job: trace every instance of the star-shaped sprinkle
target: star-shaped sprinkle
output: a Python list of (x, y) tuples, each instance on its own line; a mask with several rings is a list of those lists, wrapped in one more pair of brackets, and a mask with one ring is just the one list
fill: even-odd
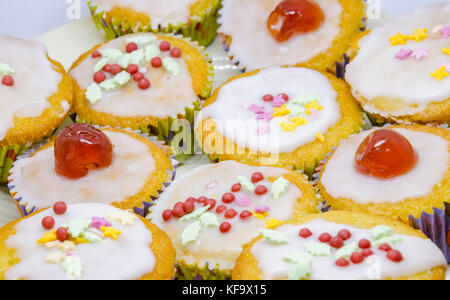
[(260, 114), (257, 116), (257, 120), (262, 120), (269, 121), (273, 119), (273, 114), (271, 113), (262, 113), (264, 114)]
[(120, 222), (122, 226), (125, 226), (130, 225), (130, 226), (134, 225), (134, 220), (135, 222), (136, 218), (135, 216), (131, 214), (126, 212), (122, 213), (118, 212), (114, 212), (106, 216), (110, 221), (115, 221)]
[(282, 127), (283, 131), (284, 131), (288, 132), (286, 131), (294, 132), (296, 127), (298, 127), (293, 123), (281, 123), (280, 126)]
[(445, 62), (443, 63), (442, 64), (440, 67), (442, 67), (440, 68), (444, 67), (446, 71), (450, 73), (450, 62)]
[(259, 205), (257, 206), (255, 206), (254, 211), (257, 213), (267, 213), (270, 209), (270, 207), (269, 206)]
[(255, 113), (256, 114), (261, 114), (265, 113), (265, 109), (264, 106), (258, 106), (254, 104), (253, 104), (247, 109)]
[(401, 45), (405, 45), (409, 37), (400, 33), (398, 33), (398, 34), (394, 36), (389, 39), (391, 42), (392, 46)]
[(106, 219), (102, 217), (98, 217), (94, 216), (92, 219), (90, 226), (93, 228), (100, 229), (101, 226), (108, 227), (112, 226), (111, 225)]
[(443, 38), (446, 39), (450, 37), (450, 26), (449, 26), (442, 28), (439, 32), (441, 33)]
[(251, 206), (251, 202), (249, 197), (247, 195), (243, 195), (243, 196), (237, 198), (236, 201), (237, 204), (242, 207), (246, 207)]
[(259, 213), (253, 210), (252, 211), (253, 217), (257, 218), (263, 221), (266, 219), (264, 218), (268, 216), (268, 212)]
[(312, 114), (311, 113), (311, 110), (322, 110), (323, 108), (322, 106), (318, 104), (316, 100), (311, 103), (307, 103), (305, 106), (307, 110), (306, 113), (308, 115)]
[(66, 259), (67, 255), (61, 252), (54, 252), (49, 254), (48, 254), (45, 259), (45, 262), (53, 264), (59, 264), (63, 262)]
[(297, 118), (292, 118), (291, 121), (297, 126), (305, 125), (307, 124), (307, 120), (305, 118), (301, 117), (295, 117)]
[(275, 107), (279, 107), (285, 104), (286, 102), (286, 101), (283, 97), (282, 95), (277, 95), (279, 96), (276, 96), (272, 102), (272, 106)]
[(322, 143), (326, 142), (325, 141), (325, 138), (323, 134), (321, 132), (317, 132), (316, 135), (317, 139)]
[(416, 41), (417, 42), (419, 42), (427, 38), (428, 38), (427, 28), (421, 29), (414, 28), (414, 32), (409, 38)]
[(428, 50), (423, 48), (419, 48), (421, 49), (416, 49), (412, 54), (413, 57), (417, 60), (421, 60), (429, 56), (429, 54), (430, 54)]
[(283, 222), (279, 220), (274, 218), (271, 218), (266, 221), (266, 228), (269, 229), (273, 229), (281, 225)]
[(49, 242), (56, 241), (57, 239), (56, 233), (56, 229), (49, 232), (44, 233), (42, 237), (38, 240), (37, 241), (38, 244), (45, 244)]
[[(91, 242), (83, 237), (79, 237), (75, 239), (75, 243), (78, 244), (87, 244)], [(83, 236), (85, 233), (84, 231)]]
[(407, 59), (412, 55), (413, 51), (414, 50), (401, 49), (395, 56), (395, 58), (402, 60), (406, 60)]
[(67, 241), (67, 240), (62, 243), (61, 243), (56, 247), (59, 249), (66, 252), (72, 251), (76, 249), (76, 246), (74, 242), (72, 241)]
[(121, 231), (112, 227), (103, 227), (104, 226), (100, 227), (100, 229), (103, 233), (106, 239), (106, 237), (108, 237), (112, 239), (117, 240), (119, 235), (122, 233)]
[(431, 76), (435, 78), (439, 81), (440, 81), (444, 78), (449, 76), (450, 74), (446, 71), (446, 67), (444, 66), (441, 67), (441, 68), (434, 72), (430, 74)]
[(283, 105), (279, 107), (275, 107), (274, 110), (273, 116), (274, 118), (280, 116), (284, 116), (290, 113), (289, 109), (286, 108), (286, 105)]
[(450, 55), (450, 48), (443, 48), (442, 51), (444, 54)]

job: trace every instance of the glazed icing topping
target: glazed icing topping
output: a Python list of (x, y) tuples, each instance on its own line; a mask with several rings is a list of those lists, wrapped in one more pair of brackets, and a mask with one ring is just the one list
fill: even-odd
[(99, 4), (98, 12), (105, 11), (103, 12), (108, 12), (116, 7), (125, 8), (129, 8), (137, 12), (143, 13), (150, 17), (152, 26), (152, 28), (156, 28), (160, 25), (165, 27), (169, 24), (187, 23), (190, 17), (190, 8), (199, 0), (166, 0), (162, 1), (158, 0), (132, 0), (134, 1), (126, 0), (93, 0), (94, 4)]
[[(283, 153), (290, 152), (319, 138), (331, 127), (337, 123), (340, 117), (340, 109), (336, 100), (337, 94), (332, 85), (324, 75), (311, 69), (290, 67), (292, 68), (272, 68), (261, 71), (255, 75), (234, 80), (222, 87), (215, 102), (203, 109), (197, 121), (210, 119), (214, 120), (220, 133), (238, 145), (256, 151), (268, 153)], [(273, 101), (263, 101), (264, 95), (273, 95)], [(282, 99), (287, 96), (288, 100)]]
[[(171, 116), (176, 118), (178, 114), (183, 113), (185, 108), (191, 106), (197, 99), (193, 86), (192, 79), (183, 58), (171, 58), (169, 52), (160, 52), (158, 39), (148, 45), (142, 45), (140, 50), (133, 52), (141, 55), (144, 60), (137, 64), (140, 70), (151, 83), (151, 88), (141, 89), (125, 70), (117, 75), (114, 82), (106, 80), (97, 86), (103, 87), (100, 96), (89, 104), (92, 109), (96, 111), (120, 117), (150, 116), (164, 118)], [(70, 72), (81, 88), (88, 90), (86, 95), (90, 95), (91, 89), (95, 91), (95, 83), (93, 78), (97, 67), (103, 57), (95, 58), (89, 56)], [(131, 39), (155, 39), (153, 34), (140, 33), (117, 38), (105, 44), (98, 49), (102, 54), (104, 50), (111, 52), (119, 50), (126, 54), (125, 48)], [(150, 64), (150, 60), (156, 56), (161, 57), (163, 61), (170, 60), (170, 66), (155, 68)], [(171, 65), (175, 64), (176, 71), (169, 73)], [(125, 68), (130, 64), (126, 63), (122, 66)], [(111, 63), (120, 62), (113, 59)], [(146, 46), (151, 46), (147, 52)]]
[(46, 100), (58, 91), (58, 85), (62, 78), (61, 74), (52, 69), (52, 65), (47, 57), (47, 50), (43, 44), (37, 40), (29, 41), (11, 37), (4, 35), (0, 35), (0, 42), (2, 50), (0, 52), (0, 63), (10, 66), (13, 71), (14, 85), (8, 86), (0, 83), (0, 140), (2, 140), (10, 129), (14, 126), (14, 118), (20, 118), (37, 117), (41, 115), (44, 110), (50, 107), (50, 103)]
[[(315, 219), (309, 223), (295, 226), (290, 224), (279, 227), (276, 231), (282, 234), (289, 242), (282, 244), (273, 243), (264, 239), (257, 242), (253, 245), (251, 252), (258, 262), (258, 266), (263, 274), (263, 279), (267, 280), (288, 278), (289, 274), (295, 275), (294, 267), (299, 263), (288, 258), (300, 255), (302, 261), (308, 261), (302, 270), (307, 270), (308, 275), (298, 279), (325, 280), (361, 280), (394, 278), (414, 275), (437, 267), (446, 265), (446, 260), (439, 248), (428, 239), (423, 239), (416, 237), (398, 234), (393, 234), (388, 237), (377, 238), (373, 237), (375, 228), (371, 230), (358, 228), (351, 226), (329, 222), (322, 219)], [(351, 237), (345, 241), (344, 247), (337, 250), (318, 240), (320, 234), (325, 232), (335, 236), (342, 230), (347, 230), (351, 233)], [(353, 252), (362, 252), (358, 245), (361, 239), (368, 239), (371, 243), (373, 255), (365, 258), (359, 263), (353, 263), (349, 257)], [(387, 243), (394, 249), (400, 252), (403, 257), (402, 261), (396, 262), (389, 259), (386, 252), (378, 249), (380, 243)], [(299, 237), (299, 231), (304, 228), (310, 229), (312, 235), (307, 238)], [(350, 264), (344, 267), (335, 264), (339, 257), (345, 258)], [(323, 249), (327, 249), (322, 254), (318, 251)], [(377, 228), (383, 229), (384, 225)]]
[[(121, 210), (108, 205), (96, 203), (86, 203), (69, 205), (66, 213), (62, 215), (56, 215), (51, 208), (41, 212), (16, 224), (14, 228), (16, 232), (6, 240), (6, 246), (11, 249), (15, 249), (15, 256), (21, 261), (6, 271), (4, 279), (51, 280), (73, 279), (94, 280), (130, 280), (137, 279), (152, 272), (155, 265), (155, 258), (150, 248), (152, 241), (152, 235), (143, 222), (130, 213)], [(79, 242), (67, 240), (62, 243), (47, 234), (52, 231), (45, 230), (41, 224), (41, 219), (46, 216), (52, 216), (55, 221), (55, 229), (62, 226), (67, 226), (72, 237), (79, 232)], [(83, 223), (82, 230), (77, 227)], [(110, 234), (115, 231), (116, 235)]]
[[(242, 245), (258, 235), (258, 229), (274, 226), (280, 222), (293, 218), (294, 207), (298, 199), (302, 197), (302, 192), (294, 185), (280, 178), (287, 170), (271, 167), (257, 167), (245, 165), (232, 161), (218, 163), (199, 167), (175, 180), (161, 196), (153, 208), (150, 217), (154, 223), (168, 234), (178, 252), (177, 257), (189, 264), (197, 262), (200, 267), (207, 263), (212, 267), (219, 263), (221, 269), (232, 269), (235, 260), (240, 254)], [(163, 219), (162, 215), (165, 210), (173, 208), (176, 203), (192, 197), (198, 199), (202, 196), (215, 200), (214, 207), (209, 211), (201, 211), (205, 205), (196, 202), (196, 209), (191, 215), (187, 214), (180, 219), (173, 217), (167, 221)], [(255, 183), (251, 181), (252, 176), (256, 171), (262, 173), (263, 179)], [(258, 185), (268, 188), (264, 194), (258, 195), (260, 189)], [(234, 185), (241, 181), (239, 191), (234, 189)], [(278, 183), (270, 182), (271, 177), (278, 178)], [(230, 226), (228, 230), (224, 229), (226, 221)], [(221, 206), (226, 206), (223, 211)], [(250, 191), (253, 185), (254, 191)]]
[[(445, 71), (445, 65), (449, 67), (446, 72), (450, 75), (450, 56), (443, 51), (450, 46), (450, 39), (445, 34), (445, 28), (450, 29), (450, 3), (434, 4), (389, 21), (383, 26), (373, 30), (359, 42), (360, 50), (357, 57), (347, 66), (346, 79), (352, 87), (355, 97), (373, 101), (378, 99), (401, 100), (412, 107), (404, 107), (389, 113), (396, 116), (415, 113), (422, 111), (432, 102), (441, 102), (450, 98), (450, 76), (441, 78), (436, 75)], [(371, 112), (378, 112), (373, 105), (366, 105), (365, 109)]]
[(315, 0), (314, 2), (321, 7), (325, 15), (325, 20), (318, 30), (304, 34), (299, 34), (291, 37), (288, 41), (280, 43), (273, 39), (267, 27), (267, 20), (270, 14), (281, 1), (279, 0), (227, 0), (223, 2), (223, 7), (220, 12), (219, 22), (221, 26), (218, 31), (231, 37), (232, 41), (229, 51), (230, 55), (234, 56), (241, 66), (246, 67), (248, 71), (266, 67), (292, 65), (310, 60), (317, 55), (324, 52), (330, 48), (334, 40), (340, 32), (340, 17), (342, 12), (342, 8), (338, 0)]
[(30, 205), (40, 208), (50, 206), (61, 199), (61, 195), (65, 195), (65, 199), (70, 203), (98, 202), (107, 204), (124, 201), (129, 197), (138, 193), (149, 179), (150, 174), (155, 170), (155, 162), (147, 145), (125, 133), (102, 130), (110, 139), (113, 145), (113, 161), (109, 167), (99, 170), (91, 170), (86, 176), (76, 180), (71, 180), (57, 174), (55, 168), (54, 150), (53, 146), (39, 151), (29, 158), (24, 158), (17, 161), (14, 167), (13, 176), (14, 188), (10, 191), (18, 193), (15, 197), (28, 201)]
[(448, 147), (448, 142), (444, 139), (432, 134), (404, 129), (393, 129), (407, 138), (417, 153), (418, 157), (418, 161), (415, 167), (407, 173), (393, 178), (385, 180), (367, 176), (358, 172), (354, 166), (355, 162), (355, 154), (360, 144), (372, 131), (368, 131), (351, 137), (340, 145), (329, 160), (326, 165), (320, 180), (327, 192), (334, 198), (346, 198), (360, 204), (379, 203), (396, 203), (406, 199), (412, 199), (422, 197), (430, 193), (434, 187), (442, 181), (448, 169), (449, 158)]

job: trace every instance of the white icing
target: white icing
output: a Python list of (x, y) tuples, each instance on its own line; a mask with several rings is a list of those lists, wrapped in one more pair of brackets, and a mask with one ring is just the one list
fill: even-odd
[[(446, 261), (444, 256), (437, 246), (427, 239), (404, 235), (399, 235), (402, 239), (401, 243), (393, 245), (393, 249), (400, 251), (404, 259), (399, 263), (394, 263), (387, 258), (386, 253), (372, 246), (373, 255), (360, 264), (351, 264), (347, 267), (339, 267), (335, 265), (336, 259), (334, 250), (333, 256), (323, 257), (314, 257), (312, 261), (312, 270), (310, 279), (315, 280), (359, 280), (393, 278), (413, 275), (441, 266), (446, 266)], [(308, 223), (300, 226), (288, 225), (282, 226), (276, 230), (283, 233), (288, 237), (290, 243), (282, 245), (274, 245), (265, 240), (257, 241), (250, 251), (258, 261), (259, 268), (263, 273), (263, 279), (276, 279), (285, 278), (294, 265), (283, 260), (284, 256), (297, 252), (304, 252), (305, 243), (317, 242), (320, 234), (326, 232), (335, 237), (341, 229), (347, 229), (352, 233), (352, 237), (344, 243), (348, 244), (354, 242), (358, 242), (362, 239), (368, 239), (373, 242), (369, 230), (357, 228), (352, 226), (329, 222), (322, 219), (316, 219)], [(309, 228), (314, 235), (306, 239), (299, 237), (298, 232), (303, 228)]]
[(0, 43), (1, 47), (0, 56), (0, 62), (10, 65), (16, 72), (12, 75), (14, 82), (14, 86), (6, 86), (0, 83), (0, 140), (2, 140), (10, 129), (14, 126), (14, 118), (20, 118), (37, 117), (41, 115), (44, 110), (50, 107), (50, 103), (46, 100), (58, 91), (58, 85), (62, 78), (61, 74), (52, 69), (52, 66), (47, 57), (47, 51), (43, 43), (36, 40), (29, 41), (15, 38), (0, 34)]
[[(149, 71), (144, 75), (151, 81), (151, 87), (146, 90), (141, 90), (135, 81), (131, 80), (119, 89), (109, 92), (104, 92), (102, 98), (94, 104), (88, 103), (93, 110), (121, 117), (150, 116), (164, 118), (171, 116), (176, 118), (178, 114), (183, 113), (185, 108), (191, 106), (197, 99), (193, 86), (191, 75), (187, 68), (186, 62), (181, 57), (175, 60), (179, 64), (180, 71), (176, 76), (170, 74), (162, 67), (158, 69), (153, 68), (148, 61), (145, 65)], [(82, 89), (87, 89), (93, 82), (94, 70), (94, 66), (98, 63), (100, 58), (93, 59), (90, 55), (79, 65), (69, 73), (77, 82)], [(141, 33), (117, 38), (100, 47), (98, 50), (109, 48), (117, 48), (125, 52), (126, 42), (127, 39), (134, 36), (153, 36), (153, 34), (147, 34)], [(168, 55), (167, 52), (160, 55), (164, 57)], [(157, 46), (162, 41), (156, 40)]]
[(198, 1), (198, 0), (138, 0), (93, 0), (94, 4), (99, 4), (98, 12), (110, 12), (114, 7), (129, 8), (137, 12), (143, 13), (150, 17), (152, 28), (158, 28), (159, 25), (166, 27), (169, 23), (172, 24), (185, 23), (189, 21), (190, 15), (190, 7)]
[(340, 145), (327, 163), (321, 177), (321, 182), (327, 192), (334, 198), (346, 198), (360, 204), (377, 203), (396, 203), (406, 199), (412, 199), (422, 197), (428, 195), (436, 185), (442, 181), (448, 169), (449, 158), (448, 147), (448, 142), (444, 139), (432, 134), (404, 129), (394, 129), (398, 132), (406, 137), (418, 154), (418, 161), (415, 167), (407, 173), (391, 179), (385, 180), (365, 175), (356, 171), (354, 166), (355, 162), (355, 154), (359, 146), (362, 142), (372, 131), (368, 131), (351, 137)]
[(334, 40), (340, 32), (340, 17), (342, 12), (342, 8), (338, 0), (314, 0), (322, 9), (326, 18), (318, 30), (305, 34), (299, 34), (291, 37), (288, 41), (280, 43), (274, 39), (267, 28), (267, 20), (270, 14), (282, 0), (224, 0), (222, 10), (221, 8), (219, 22), (221, 26), (218, 31), (233, 38), (230, 47), (230, 55), (235, 56), (236, 61), (239, 61), (241, 66), (245, 67), (249, 70), (274, 66), (291, 65), (308, 61), (317, 55), (326, 51), (331, 47)]
[[(216, 101), (212, 104), (203, 109), (197, 120), (213, 119), (218, 125), (218, 129), (221, 134), (240, 146), (256, 151), (268, 153), (288, 153), (315, 140), (317, 132), (324, 133), (338, 122), (340, 115), (340, 109), (336, 100), (337, 94), (332, 85), (324, 75), (311, 69), (290, 67), (292, 68), (272, 68), (260, 71), (257, 75), (237, 79), (232, 81), (221, 88)], [(256, 120), (254, 113), (246, 108), (251, 105), (264, 106), (267, 111), (273, 110), (271, 104), (263, 101), (262, 97), (267, 94), (277, 95), (284, 92), (292, 98), (300, 94), (313, 94), (321, 99), (317, 102), (324, 108), (318, 112), (320, 117), (314, 121), (310, 121), (305, 125), (296, 128), (295, 132), (284, 131), (279, 122), (280, 118), (271, 119), (270, 123)], [(271, 133), (257, 135), (257, 129), (269, 125)]]
[[(80, 258), (84, 269), (81, 280), (127, 280), (138, 279), (146, 274), (152, 273), (155, 265), (155, 257), (150, 248), (152, 241), (152, 235), (143, 222), (136, 218), (133, 225), (122, 226), (120, 222), (110, 221), (113, 227), (122, 232), (116, 240), (105, 238), (101, 243), (77, 244), (76, 249), (69, 252)], [(65, 280), (67, 276), (59, 265), (45, 262), (46, 256), (59, 250), (55, 248), (49, 249), (35, 242), (47, 231), (41, 225), (42, 217), (51, 216), (55, 219), (55, 229), (77, 218), (91, 220), (93, 216), (105, 217), (112, 212), (129, 213), (105, 204), (92, 203), (69, 205), (67, 211), (64, 215), (56, 215), (51, 208), (19, 222), (14, 228), (16, 233), (8, 238), (5, 243), (8, 248), (15, 249), (15, 256), (21, 261), (8, 269), (5, 274), (5, 279), (10, 280), (18, 279), (35, 280)]]
[(98, 202), (108, 204), (123, 201), (141, 191), (150, 176), (155, 169), (155, 161), (150, 152), (147, 145), (123, 132), (103, 131), (109, 137), (113, 145), (113, 162), (109, 167), (102, 169), (89, 171), (86, 176), (76, 180), (71, 180), (59, 175), (55, 171), (54, 146), (37, 152), (31, 157), (18, 160), (14, 168), (14, 188), (10, 191), (18, 193), (15, 198), (20, 198), (39, 208), (50, 206), (64, 197), (64, 202), (73, 203)]
[[(281, 220), (287, 220), (293, 217), (293, 208), (297, 201), (302, 195), (301, 191), (294, 185), (290, 185), (286, 192), (278, 199), (274, 199), (270, 193), (270, 188), (271, 183), (267, 181), (268, 177), (286, 175), (286, 170), (280, 168), (266, 167), (256, 167), (245, 165), (232, 161), (227, 161), (222, 163), (203, 166), (197, 168), (176, 179), (161, 196), (152, 210), (151, 218), (154, 223), (168, 234), (178, 252), (177, 260), (183, 260), (187, 263), (197, 263), (201, 266), (206, 263), (214, 267), (218, 262), (222, 269), (231, 269), (242, 249), (242, 245), (248, 242), (259, 234), (258, 229), (265, 228), (265, 222), (252, 216), (244, 221), (238, 216), (242, 210), (253, 210), (255, 206), (260, 205), (270, 206), (269, 216), (265, 219), (274, 218)], [(215, 208), (211, 212), (215, 214), (215, 209), (220, 205), (224, 204), (221, 200), (223, 194), (231, 191), (231, 186), (238, 182), (237, 177), (244, 176), (250, 179), (253, 172), (260, 172), (265, 176), (265, 180), (255, 185), (263, 184), (269, 188), (269, 192), (262, 196), (257, 196), (253, 193), (241, 191), (235, 194), (237, 199), (244, 195), (248, 195), (252, 206), (244, 207), (239, 206), (236, 201), (230, 204), (225, 204), (229, 208), (235, 209), (239, 214), (231, 220), (223, 218), (223, 213), (219, 216), (219, 223), (229, 222), (232, 226), (229, 232), (225, 234), (221, 233), (218, 227), (206, 228), (202, 229), (198, 240), (183, 247), (181, 243), (181, 232), (194, 221), (182, 222), (175, 219), (165, 222), (162, 218), (162, 212), (167, 209), (171, 209), (178, 202), (184, 202), (187, 198), (204, 196), (208, 198), (215, 198), (217, 202)]]
[[(422, 112), (431, 102), (442, 102), (450, 98), (450, 76), (439, 81), (429, 75), (439, 69), (446, 62), (450, 62), (449, 56), (443, 53), (441, 49), (450, 47), (450, 39), (444, 39), (440, 33), (432, 33), (433, 28), (440, 25), (444, 26), (450, 26), (450, 3), (443, 3), (431, 5), (387, 22), (384, 26), (373, 29), (371, 33), (362, 39), (359, 44), (360, 48), (357, 57), (347, 66), (346, 79), (352, 87), (355, 97), (372, 101), (378, 98), (399, 99), (408, 104), (418, 106), (414, 108), (390, 112), (393, 116), (398, 116)], [(404, 45), (392, 46), (389, 39), (400, 32), (404, 35), (411, 35), (415, 28), (420, 29), (427, 28), (429, 37), (419, 42), (410, 40)], [(423, 49), (429, 50), (430, 55), (422, 60), (417, 60), (411, 56), (405, 60), (395, 59), (396, 54), (402, 49), (410, 50)], [(369, 112), (378, 112), (375, 108), (370, 105), (366, 105)]]

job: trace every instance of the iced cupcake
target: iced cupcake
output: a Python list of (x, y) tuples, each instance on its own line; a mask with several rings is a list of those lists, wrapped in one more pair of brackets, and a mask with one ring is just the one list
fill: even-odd
[(15, 280), (115, 280), (170, 280), (174, 277), (175, 252), (167, 235), (147, 220), (133, 214), (105, 204), (95, 203), (88, 203), (67, 205), (63, 202), (58, 202), (51, 208), (45, 209), (23, 219), (11, 223), (0, 229), (0, 279)]
[(48, 57), (46, 47), (40, 42), (36, 40), (31, 41), (0, 35), (1, 49), (0, 54), (0, 183), (7, 183), (8, 172), (16, 158), (20, 154), (33, 143), (39, 141), (53, 132), (64, 120), (67, 116), (72, 103), (73, 94), (71, 81), (62, 65)]
[(81, 56), (71, 69), (70, 74), (73, 78), (75, 83), (75, 100), (74, 109), (78, 116), (78, 121), (105, 126), (138, 129), (144, 132), (149, 132), (167, 140), (171, 137), (172, 128), (178, 129), (178, 125), (172, 126), (177, 119), (186, 119), (192, 122), (194, 117), (194, 111), (199, 109), (200, 101), (210, 95), (213, 77), (213, 69), (207, 56), (201, 49), (188, 41), (175, 36), (155, 35), (149, 33), (124, 36), (95, 47)]
[(321, 172), (319, 186), (324, 201), (333, 209), (369, 212), (390, 217), (407, 223), (410, 215), (419, 218), (422, 212), (433, 213), (433, 208), (444, 209), (444, 202), (449, 202), (450, 188), (450, 130), (419, 125), (412, 126), (396, 126), (379, 129), (374, 129), (351, 137), (340, 145), (328, 160)]
[(352, 88), (355, 97), (376, 123), (394, 122), (403, 124), (418, 123), (429, 123), (433, 122), (448, 123), (450, 119), (450, 3), (441, 3), (428, 6), (389, 21), (383, 26), (373, 30), (359, 41), (356, 51), (357, 55), (347, 67), (346, 80)]
[(36, 210), (51, 206), (61, 200), (62, 194), (67, 204), (93, 202), (97, 202), (112, 205), (122, 209), (132, 209), (136, 207), (142, 207), (144, 202), (151, 202), (151, 197), (157, 196), (164, 188), (166, 183), (171, 181), (173, 168), (169, 157), (164, 151), (147, 139), (135, 133), (121, 129), (105, 128), (99, 130), (87, 124), (76, 123), (65, 128), (54, 139), (31, 154), (18, 159), (11, 170), (8, 187), (20, 210), (23, 215), (28, 215)]
[(178, 277), (186, 279), (224, 279), (229, 278), (236, 259), (242, 250), (242, 245), (250, 241), (258, 235), (260, 229), (278, 227), (282, 222), (303, 214), (318, 212), (315, 192), (312, 187), (302, 175), (286, 169), (270, 167), (260, 167), (242, 164), (231, 161), (199, 167), (176, 179), (160, 197), (149, 216), (154, 223), (168, 234), (177, 252)]
[(217, 11), (220, 5), (220, 0), (131, 0), (88, 0), (88, 4), (90, 8), (93, 19), (96, 24), (98, 29), (103, 31), (108, 39), (111, 39), (126, 34), (140, 32), (167, 33), (172, 33), (181, 34), (194, 40), (199, 42), (200, 45), (207, 46), (213, 41), (217, 34)]
[(318, 215), (308, 215), (300, 218), (294, 222), (282, 226), (274, 230), (262, 230), (262, 236), (245, 246), (244, 251), (238, 259), (233, 272), (233, 279), (238, 280), (366, 280), (392, 279), (397, 280), (444, 280), (447, 264), (441, 251), (419, 231), (389, 218), (367, 214), (336, 211)]
[(219, 12), (219, 32), (232, 60), (241, 68), (250, 71), (267, 67), (291, 65), (300, 65), (323, 70), (330, 70), (334, 72), (336, 62), (341, 61), (350, 41), (358, 34), (363, 26), (365, 3), (359, 0), (258, 0), (223, 0), (223, 7)]
[(214, 159), (223, 160), (237, 160), (244, 163), (281, 166), (302, 170), (308, 174), (312, 173), (316, 165), (343, 139), (361, 130), (363, 123), (363, 116), (347, 85), (332, 75), (310, 69), (293, 67), (285, 68), (276, 67), (237, 76), (217, 90), (207, 101), (197, 120), (195, 131), (203, 151)]

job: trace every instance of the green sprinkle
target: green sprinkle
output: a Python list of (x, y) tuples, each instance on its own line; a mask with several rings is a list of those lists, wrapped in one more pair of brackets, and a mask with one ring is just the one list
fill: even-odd
[(126, 43), (128, 44), (131, 43), (135, 43), (139, 46), (143, 46), (153, 42), (156, 41), (156, 36), (144, 36), (140, 35), (138, 36), (133, 36), (126, 39)]
[(140, 50), (133, 51), (130, 55), (130, 63), (133, 64), (140, 65), (144, 60), (144, 50), (142, 49), (138, 49)]
[(312, 260), (313, 256), (311, 254), (303, 252), (295, 252), (284, 256), (283, 259), (286, 262), (294, 264), (300, 263), (301, 261), (308, 260)]
[(162, 60), (162, 62), (164, 67), (167, 71), (170, 74), (176, 76), (180, 73), (180, 69), (178, 64), (173, 58), (167, 57)]
[(95, 234), (91, 232), (87, 231), (84, 232), (80, 235), (87, 240), (92, 243), (99, 243), (103, 241), (102, 238)]
[(272, 184), (271, 191), (272, 196), (276, 199), (279, 199), (280, 196), (286, 192), (288, 188), (291, 183), (287, 180), (282, 177), (280, 177)]
[(146, 61), (150, 61), (155, 57), (161, 56), (160, 55), (161, 53), (159, 47), (158, 47), (154, 45), (149, 45), (145, 47), (144, 52), (145, 59)]
[(202, 226), (207, 228), (210, 227), (218, 227), (219, 225), (219, 223), (217, 215), (210, 213), (206, 212), (200, 216), (199, 221), (200, 221)]
[(114, 83), (121, 86), (126, 84), (127, 83), (131, 80), (131, 76), (128, 72), (124, 71), (121, 72), (113, 77), (112, 79)]
[(301, 106), (292, 103), (288, 103), (286, 107), (290, 112), (290, 116), (295, 117), (301, 116), (305, 114), (306, 110), (306, 109)]
[(311, 256), (309, 257), (305, 257), (300, 261), (294, 265), (294, 266), (290, 271), (288, 275), (288, 280), (305, 280), (309, 279), (310, 276), (312, 271), (312, 258)]
[(260, 232), (266, 240), (270, 242), (271, 243), (280, 245), (281, 244), (285, 244), (289, 242), (289, 239), (282, 233), (278, 231), (265, 229), (261, 229)]
[(117, 90), (116, 89), (121, 86), (119, 86), (117, 83), (116, 84), (113, 78), (106, 80), (101, 83), (99, 85), (102, 90), (110, 92), (109, 91)]
[(321, 99), (317, 96), (312, 94), (298, 94), (300, 95), (296, 95), (289, 103), (304, 107), (305, 105), (305, 104), (313, 102)]
[(5, 63), (0, 62), (0, 75), (4, 76), (5, 75), (13, 75), (15, 72), (15, 70), (9, 65)]
[(179, 219), (181, 221), (191, 221), (197, 219), (203, 215), (210, 207), (210, 205), (209, 205), (202, 207), (198, 208), (190, 214), (186, 215)]
[(110, 61), (115, 61), (119, 59), (123, 54), (123, 52), (118, 49), (114, 48), (108, 48), (98, 51), (101, 53), (102, 57), (109, 60)]
[(393, 229), (387, 226), (381, 225), (373, 228), (372, 227), (371, 233), (372, 237), (376, 239), (377, 240), (384, 237), (388, 237), (392, 235), (393, 233)]
[(83, 273), (83, 268), (81, 260), (76, 256), (67, 256), (61, 264), (61, 267), (64, 271), (69, 279), (80, 279)]
[(244, 189), (250, 192), (253, 192), (255, 189), (255, 187), (253, 183), (246, 177), (242, 176), (238, 176), (237, 179), (238, 181)]
[(359, 247), (357, 242), (353, 242), (351, 243), (346, 245), (338, 250), (337, 249), (336, 256), (337, 259), (342, 258), (347, 258), (351, 256), (351, 254), (359, 250)]
[(117, 64), (121, 66), (124, 70), (125, 69), (131, 64), (131, 54), (127, 53), (125, 53), (117, 60)]
[(90, 221), (81, 218), (77, 218), (68, 222), (67, 226), (68, 230), (68, 233), (72, 236), (70, 237), (76, 238), (78, 237), (88, 229), (90, 224)]
[(93, 82), (87, 89), (85, 95), (88, 100), (93, 104), (100, 100), (102, 97), (102, 91), (100, 87), (97, 83)]
[(188, 244), (197, 240), (198, 239), (202, 228), (200, 222), (198, 221), (196, 221), (185, 228), (181, 235), (182, 241), (182, 245), (184, 246)]
[(103, 69), (105, 65), (109, 63), (110, 60), (106, 58), (103, 58), (99, 60), (94, 67), (94, 72), (97, 72)]
[(314, 256), (331, 256), (331, 247), (328, 245), (323, 243), (313, 242), (312, 243), (308, 243), (304, 246), (306, 251), (310, 254)]
[(400, 236), (394, 235), (393, 236), (383, 237), (377, 240), (373, 243), (375, 245), (373, 246), (379, 247), (380, 245), (387, 244), (391, 246), (399, 243), (403, 241), (403, 240)]

